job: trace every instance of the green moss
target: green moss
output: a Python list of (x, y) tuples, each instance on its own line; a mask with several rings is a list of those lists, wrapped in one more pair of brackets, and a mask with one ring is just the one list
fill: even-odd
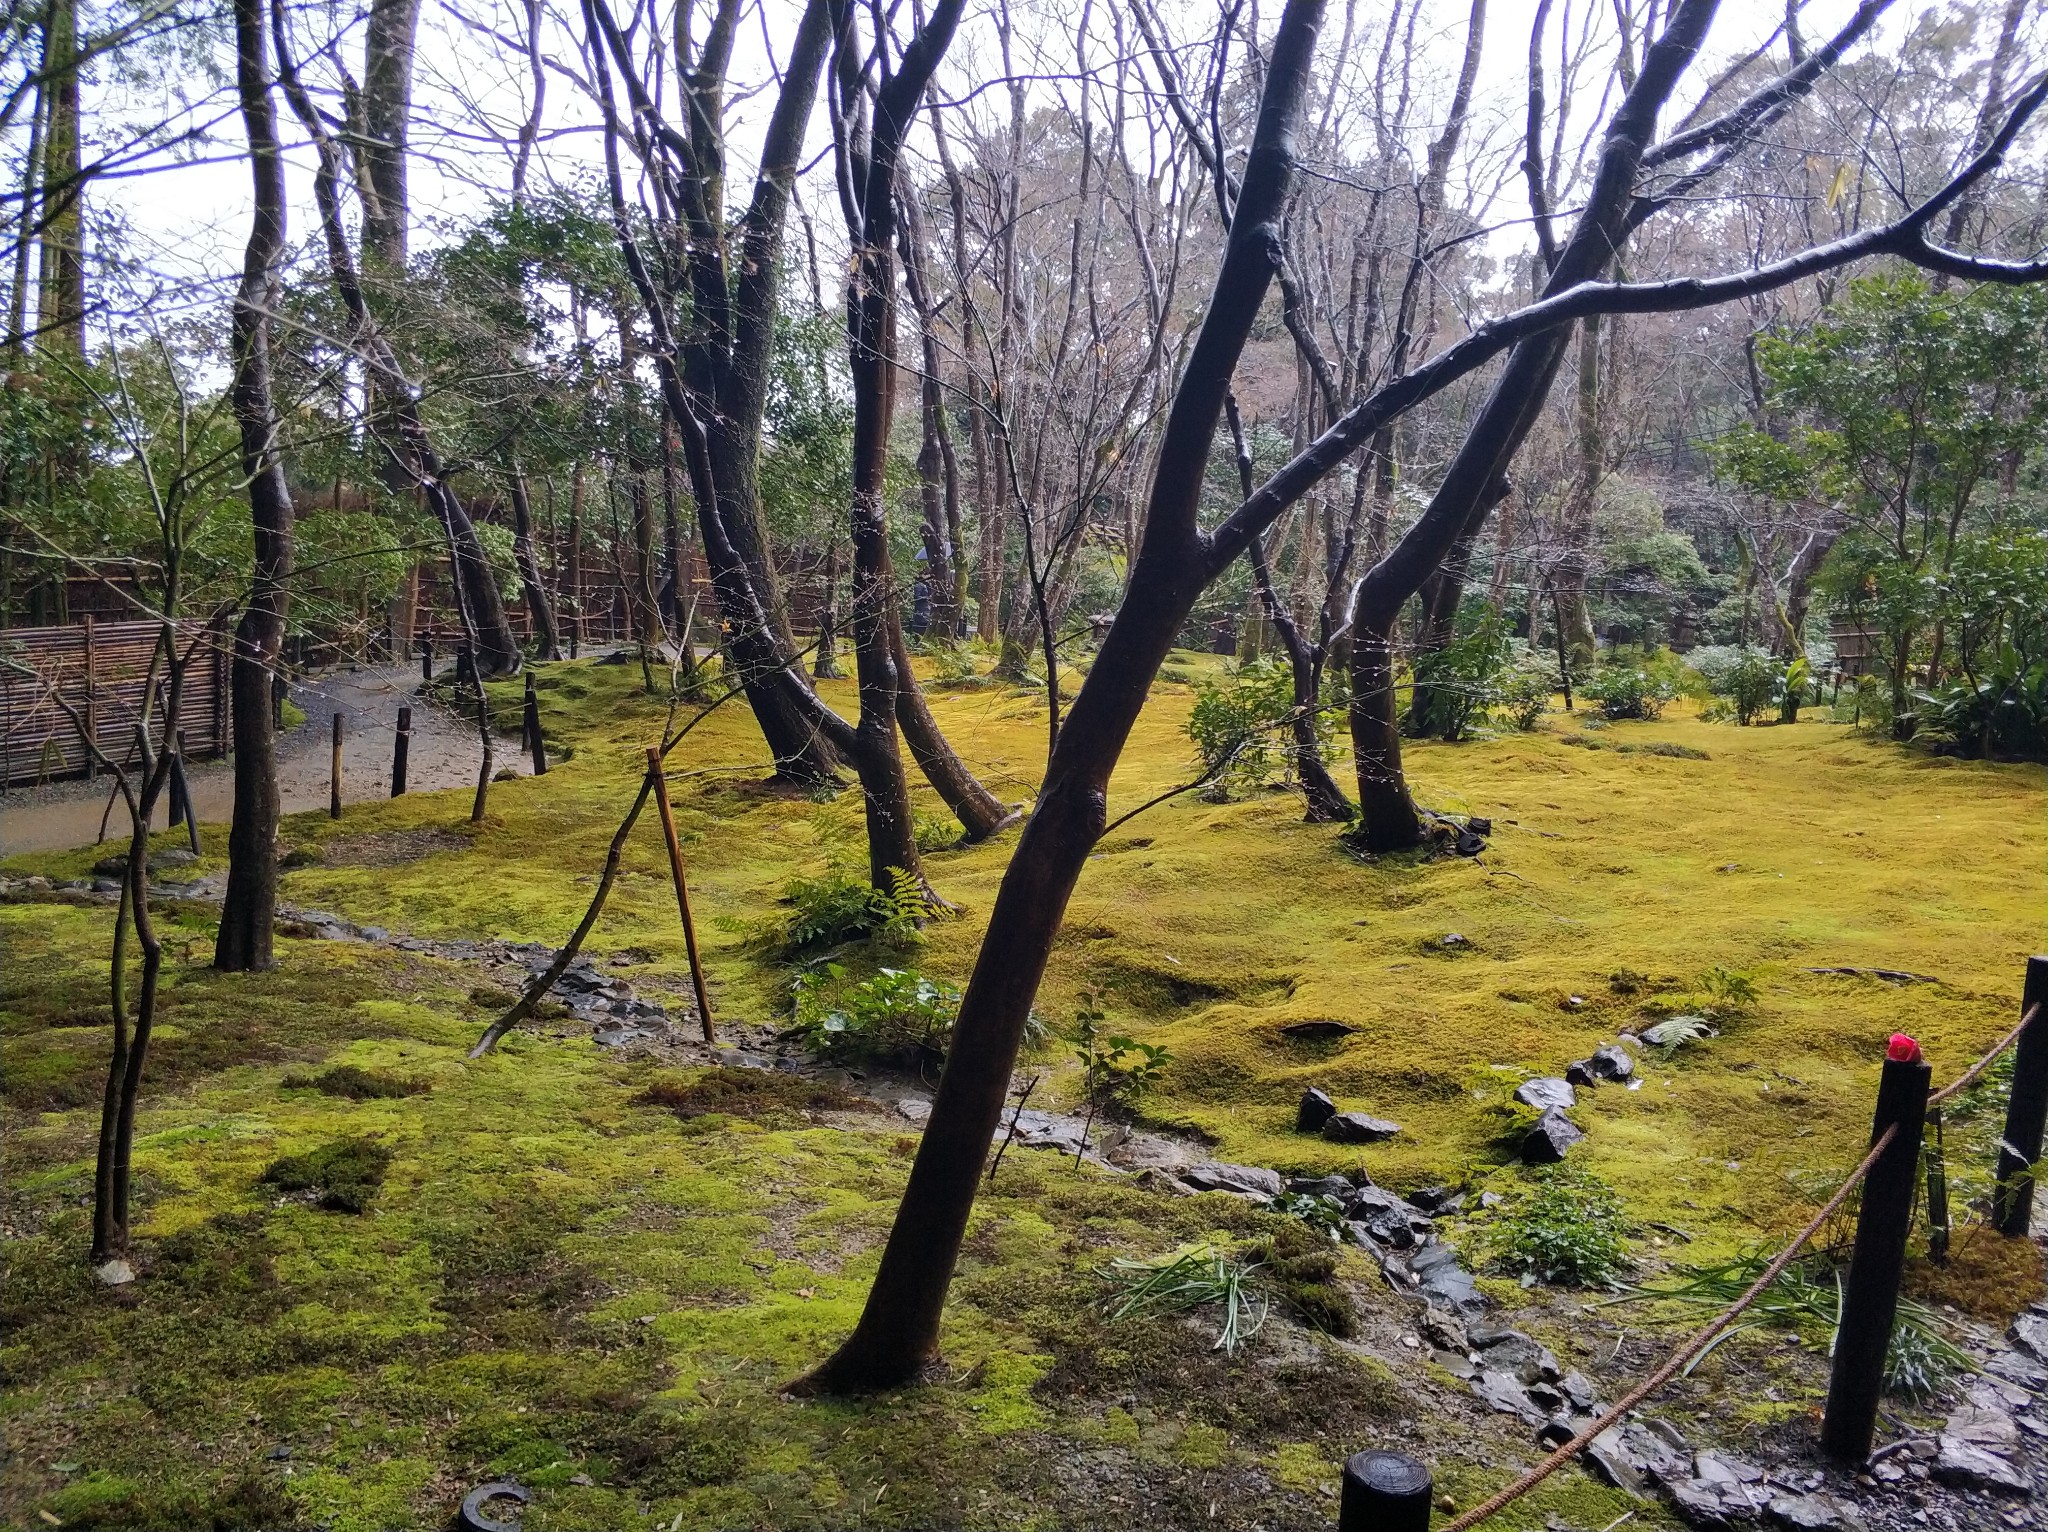
[(347, 1064), (333, 1067), (313, 1076), (288, 1074), (280, 1082), (281, 1089), (312, 1089), (328, 1095), (354, 1100), (388, 1099), (412, 1095), (431, 1088), (426, 1082)]
[(312, 1192), (319, 1207), (351, 1213), (363, 1213), (382, 1184), (393, 1154), (388, 1148), (367, 1139), (352, 1137), (335, 1140), (307, 1153), (281, 1157), (267, 1166), (260, 1180), (287, 1192)]

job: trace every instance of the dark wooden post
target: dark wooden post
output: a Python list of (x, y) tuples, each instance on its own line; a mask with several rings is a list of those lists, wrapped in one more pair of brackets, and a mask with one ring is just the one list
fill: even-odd
[(548, 769), (534, 677), (530, 671), (526, 677), (523, 710), (523, 726), (531, 756), (534, 776), (545, 775)]
[(409, 744), (412, 722), (412, 709), (408, 705), (400, 707), (394, 741), (391, 781), (391, 796), (395, 798), (403, 795), (406, 790)]
[(434, 654), (434, 642), (432, 632), (430, 628), (420, 636), (422, 675), (423, 681), (431, 681), (433, 672)]
[(1896, 1127), (1896, 1133), (1865, 1179), (1850, 1266), (1847, 1276), (1821, 1431), (1822, 1450), (1841, 1462), (1860, 1464), (1870, 1453), (1884, 1381), (1884, 1367), (1895, 1320), (1918, 1173), (1931, 1071), (1911, 1037), (1894, 1035), (1881, 1077), (1871, 1137), (1873, 1145), (1888, 1127)]
[(1427, 1532), (1431, 1517), (1433, 1478), (1427, 1465), (1413, 1457), (1386, 1450), (1366, 1450), (1350, 1456), (1343, 1467), (1338, 1532)]
[(342, 782), (344, 715), (338, 711), (333, 714), (331, 758), (330, 818), (339, 819), (342, 814)]
[(2022, 1030), (2015, 1049), (2013, 1079), (1998, 1164), (1993, 1224), (2003, 1234), (2016, 1237), (2028, 1234), (2035, 1187), (2034, 1166), (2042, 1154), (2044, 1121), (2048, 1121), (2048, 1018), (2040, 1013), (2048, 1010), (2048, 956), (2034, 956), (2028, 960), (2021, 1003), (2022, 1015), (2038, 1007), (2033, 1020)]
[(271, 699), (273, 728), (279, 731), (283, 730), (283, 708), (288, 696), (288, 683), (281, 671), (273, 671), (271, 679)]
[(185, 732), (181, 728), (175, 732), (171, 753), (168, 786), (168, 809), (167, 828), (176, 828), (185, 822), (186, 808), (182, 791), (182, 755), (185, 745)]
[(699, 1010), (703, 1041), (715, 1041), (712, 1017), (698, 951), (679, 842), (668, 796), (660, 751), (651, 745), (647, 750), (648, 771), (656, 800), (679, 906), (694, 993)]
[(185, 729), (180, 728), (175, 731), (175, 749), (171, 769), (171, 782), (174, 816), (171, 822), (175, 826), (181, 817), (188, 832), (188, 846), (195, 856), (202, 855), (202, 849), (195, 806), (192, 800), (185, 764), (188, 747)]

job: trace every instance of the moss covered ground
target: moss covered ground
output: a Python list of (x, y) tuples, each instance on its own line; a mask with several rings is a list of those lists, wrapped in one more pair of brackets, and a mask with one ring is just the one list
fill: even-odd
[[(1424, 1445), (1459, 1498), (1501, 1481), (1532, 1449), (1400, 1345), (1404, 1314), (1356, 1254), (1339, 1273), (1361, 1315), (1348, 1343), (1280, 1322), (1235, 1361), (1179, 1321), (1106, 1323), (1097, 1271), (1109, 1258), (1271, 1237), (1270, 1219), (1224, 1196), (1172, 1199), (1033, 1153), (1013, 1153), (978, 1212), (948, 1318), (944, 1366), (923, 1388), (865, 1404), (790, 1400), (779, 1391), (852, 1324), (914, 1144), (904, 1121), (822, 1096), (772, 1104), (542, 1028), (476, 1065), (462, 1057), (498, 999), (465, 966), (373, 946), (286, 939), (276, 972), (235, 979), (210, 972), (211, 912), (195, 903), (165, 909), (169, 985), (137, 1138), (139, 1282), (109, 1294), (84, 1271), (86, 1193), (107, 1029), (105, 905), (0, 904), (8, 1140), (0, 1519), (71, 1526), (395, 1528), (438, 1525), (485, 1475), (514, 1475), (537, 1492), (528, 1527), (1325, 1526), (1338, 1459), (1376, 1440)], [(1747, 730), (1680, 717), (1599, 731), (1602, 742), (1684, 744), (1706, 758), (1566, 746), (1582, 722), (1553, 715), (1542, 732), (1410, 753), (1425, 801), (1494, 819), (1490, 850), (1474, 860), (1360, 862), (1280, 792), (1222, 804), (1182, 796), (1120, 827), (1089, 863), (1039, 1004), (1054, 1031), (1092, 991), (1117, 1029), (1173, 1053), (1145, 1115), (1204, 1136), (1220, 1157), (1302, 1170), (1365, 1169), (1385, 1185), (1511, 1184), (1488, 1105), (1515, 1069), (1551, 1074), (1628, 1025), (1713, 1004), (1732, 973), (1755, 990), (1704, 1040), (1585, 1100), (1580, 1160), (1619, 1191), (1644, 1262), (1733, 1252), (1795, 1225), (1859, 1147), (1886, 1034), (1914, 1032), (1946, 1078), (2008, 1026), (2044, 899), (2039, 769), (1928, 760), (1821, 723)], [(419, 935), (561, 942), (581, 912), (662, 710), (641, 697), (637, 666), (547, 666), (538, 680), (548, 734), (574, 752), (545, 777), (496, 784), (485, 823), (469, 825), (467, 793), (425, 795), (287, 822), (286, 899)], [(858, 803), (804, 800), (765, 786), (766, 755), (742, 707), (728, 703), (677, 750), (673, 788), (718, 1015), (761, 1025), (787, 1018), (789, 974), (766, 942), (787, 880), (858, 860)], [(646, 987), (683, 987), (683, 955), (657, 829), (644, 821), (593, 947)], [(990, 687), (933, 694), (950, 736), (1004, 798), (1025, 801), (1043, 758), (1043, 700)], [(1013, 837), (930, 857), (931, 879), (963, 912), (890, 961), (963, 983)], [(1190, 776), (1185, 686), (1161, 685), (1113, 785), (1112, 815)], [(1403, 1127), (1387, 1144), (1348, 1149), (1292, 1133), (1294, 1098), (1309, 1083)], [(1572, 1474), (1499, 1524), (1602, 1526), (1630, 1503)], [(273, 1167), (310, 1156), (354, 1176), (359, 1214)], [(1076, 1085), (1057, 1042), (1037, 1054), (1041, 1102), (1072, 1101)], [(1759, 1431), (1799, 1416), (1810, 1377), (1755, 1402)], [(1909, 985), (1807, 972), (1820, 967), (1909, 969), (1941, 982)], [(9, 863), (8, 871), (76, 876), (98, 852)], [(1341, 1021), (1343, 1036), (1301, 1041), (1284, 1027)]]

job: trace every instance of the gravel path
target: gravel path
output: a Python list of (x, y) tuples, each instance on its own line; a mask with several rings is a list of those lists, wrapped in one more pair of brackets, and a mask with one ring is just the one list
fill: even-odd
[[(482, 753), (472, 722), (416, 694), (419, 672), (408, 666), (344, 669), (302, 678), (292, 685), (291, 700), (307, 713), (306, 722), (279, 739), (279, 778), (283, 811), (290, 813), (323, 807), (329, 800), (331, 722), (336, 711), (344, 715), (344, 802), (368, 801), (388, 795), (393, 736), (400, 705), (413, 707), (413, 735), (409, 752), (408, 791), (425, 791), (473, 785)], [(75, 780), (0, 793), (0, 855), (66, 849), (95, 842), (112, 784), (103, 777), (95, 781)], [(232, 763), (224, 759), (194, 764), (187, 774), (201, 824), (225, 824), (231, 815), (233, 787)], [(497, 768), (529, 772), (530, 763), (514, 743), (501, 739), (494, 752)]]

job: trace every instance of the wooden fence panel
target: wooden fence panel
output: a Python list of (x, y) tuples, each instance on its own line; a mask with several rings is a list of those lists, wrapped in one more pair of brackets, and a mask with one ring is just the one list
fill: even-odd
[[(92, 761), (77, 726), (56, 699), (59, 695), (76, 710), (103, 752), (117, 761), (130, 757), (136, 722), (141, 718), (151, 659), (161, 639), (161, 625), (153, 621), (103, 622), (89, 616), (74, 626), (0, 630), (0, 783), (8, 786), (87, 774)], [(181, 655), (187, 655), (178, 721), (195, 759), (225, 753), (230, 744), (227, 634), (192, 622), (178, 625), (176, 641)], [(159, 665), (157, 705), (151, 710), (152, 739), (164, 740), (163, 698), (168, 688)]]

